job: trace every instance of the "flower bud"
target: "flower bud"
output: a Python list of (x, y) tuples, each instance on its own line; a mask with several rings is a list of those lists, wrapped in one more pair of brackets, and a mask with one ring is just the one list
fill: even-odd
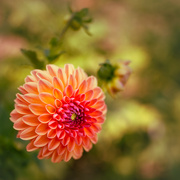
[(99, 77), (103, 83), (103, 84), (107, 90), (109, 94), (113, 97), (119, 92), (123, 91), (126, 83), (129, 78), (129, 77), (131, 73), (132, 72), (130, 67), (128, 66), (130, 62), (131, 61), (120, 61), (116, 64), (115, 65), (111, 65), (110, 62), (107, 61), (106, 63), (102, 64), (100, 70), (99, 68), (98, 75)]

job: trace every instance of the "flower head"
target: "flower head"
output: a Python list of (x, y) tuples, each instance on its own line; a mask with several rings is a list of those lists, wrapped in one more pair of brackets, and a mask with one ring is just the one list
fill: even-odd
[(117, 64), (113, 65), (112, 66), (108, 60), (107, 62), (103, 63), (100, 68), (98, 72), (99, 78), (102, 80), (105, 87), (109, 93), (110, 95), (114, 97), (117, 93), (123, 91), (126, 83), (129, 78), (130, 75), (132, 71), (128, 65), (129, 65), (130, 61), (119, 61)]
[(30, 143), (26, 146), (27, 151), (33, 151), (39, 149), (38, 159), (51, 158), (52, 162), (68, 161), (72, 158), (77, 159), (81, 157), (84, 149), (88, 152), (92, 147), (92, 142), (94, 145), (97, 141), (97, 134), (101, 129), (101, 124), (105, 121), (106, 105), (104, 101), (104, 95), (100, 87), (97, 86), (96, 78), (92, 76), (88, 77), (84, 71), (80, 68), (75, 69), (73, 65), (67, 63), (64, 68), (60, 68), (54, 65), (47, 65), (46, 70), (45, 71), (39, 70), (33, 70), (30, 75), (26, 77), (24, 85), (19, 87), (19, 89), (22, 94), (17, 93), (15, 101), (15, 108), (11, 113), (10, 119), (14, 124), (13, 128), (19, 131), (16, 137), (26, 140), (30, 140)]

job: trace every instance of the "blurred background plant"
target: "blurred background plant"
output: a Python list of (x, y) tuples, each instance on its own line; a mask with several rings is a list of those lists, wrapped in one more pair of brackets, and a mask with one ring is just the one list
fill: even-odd
[(84, 8), (89, 8), (93, 19), (90, 29), (92, 36), (88, 36), (83, 32), (87, 32), (87, 24), (78, 20), (74, 25), (80, 24), (81, 28), (76, 27), (80, 31), (74, 32), (74, 28), (68, 30), (60, 49), (55, 50), (57, 57), (53, 63), (62, 66), (66, 63), (73, 63), (75, 67), (80, 66), (89, 74), (96, 75), (99, 65), (107, 59), (114, 63), (118, 60), (131, 60), (132, 74), (123, 93), (115, 100), (108, 96), (106, 100), (108, 107), (107, 119), (99, 136), (99, 141), (89, 153), (85, 153), (80, 160), (72, 160), (67, 163), (54, 164), (47, 160), (38, 160), (36, 152), (28, 153), (25, 149), (25, 142), (16, 139), (16, 131), (12, 129), (12, 124), (9, 119), (9, 113), (13, 108), (15, 95), (18, 91), (17, 87), (23, 84), (25, 78), (33, 68), (31, 62), (21, 54), (20, 49), (35, 49), (38, 58), (43, 59), (49, 55), (47, 49), (51, 49), (49, 42), (54, 35), (58, 36), (68, 19), (67, 1), (47, 0), (33, 0), (29, 1), (19, 0), (14, 1), (8, 0), (1, 0), (0, 13), (0, 128), (0, 179), (5, 180), (62, 180), (71, 179), (118, 180), (180, 180), (180, 145), (179, 141), (180, 129), (180, 90), (180, 60), (180, 24), (179, 20), (180, 14), (180, 4), (178, 0), (169, 0), (149, 1), (137, 0), (133, 1), (127, 0), (98, 0), (78, 0), (68, 1), (74, 12), (77, 12)]

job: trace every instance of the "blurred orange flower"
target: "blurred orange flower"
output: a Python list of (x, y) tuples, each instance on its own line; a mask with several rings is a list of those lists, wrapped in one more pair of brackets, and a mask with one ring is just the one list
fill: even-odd
[(17, 93), (15, 101), (15, 108), (11, 113), (10, 119), (14, 124), (13, 128), (19, 131), (17, 137), (26, 140), (30, 140), (30, 143), (26, 146), (27, 151), (33, 151), (37, 149), (40, 149), (38, 156), (39, 159), (50, 158), (52, 162), (68, 161), (72, 158), (77, 159), (81, 157), (84, 149), (88, 152), (92, 147), (92, 142), (94, 145), (97, 141), (97, 134), (101, 129), (101, 124), (104, 122), (107, 109), (104, 100), (105, 97), (100, 87), (98, 87), (96, 78), (92, 76), (88, 77), (84, 71), (80, 68), (75, 69), (73, 65), (67, 63), (64, 68), (60, 68), (54, 65), (47, 65), (46, 70), (33, 70), (30, 75), (26, 77), (24, 85), (19, 87), (19, 89), (22, 94)]
[(129, 77), (132, 72), (131, 68), (129, 66), (130, 61), (118, 61), (120, 62), (116, 64), (114, 70), (115, 68), (112, 79), (111, 80), (107, 82), (106, 86), (107, 90), (108, 91), (110, 95), (114, 97), (117, 93), (123, 91), (126, 83), (128, 81)]

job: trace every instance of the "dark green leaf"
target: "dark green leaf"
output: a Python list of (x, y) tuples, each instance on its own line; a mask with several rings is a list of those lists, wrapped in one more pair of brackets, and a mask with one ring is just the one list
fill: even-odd
[(21, 49), (21, 51), (30, 61), (34, 67), (34, 68), (43, 69), (45, 68), (45, 63), (42, 61), (38, 59), (37, 54), (36, 52), (31, 50)]

